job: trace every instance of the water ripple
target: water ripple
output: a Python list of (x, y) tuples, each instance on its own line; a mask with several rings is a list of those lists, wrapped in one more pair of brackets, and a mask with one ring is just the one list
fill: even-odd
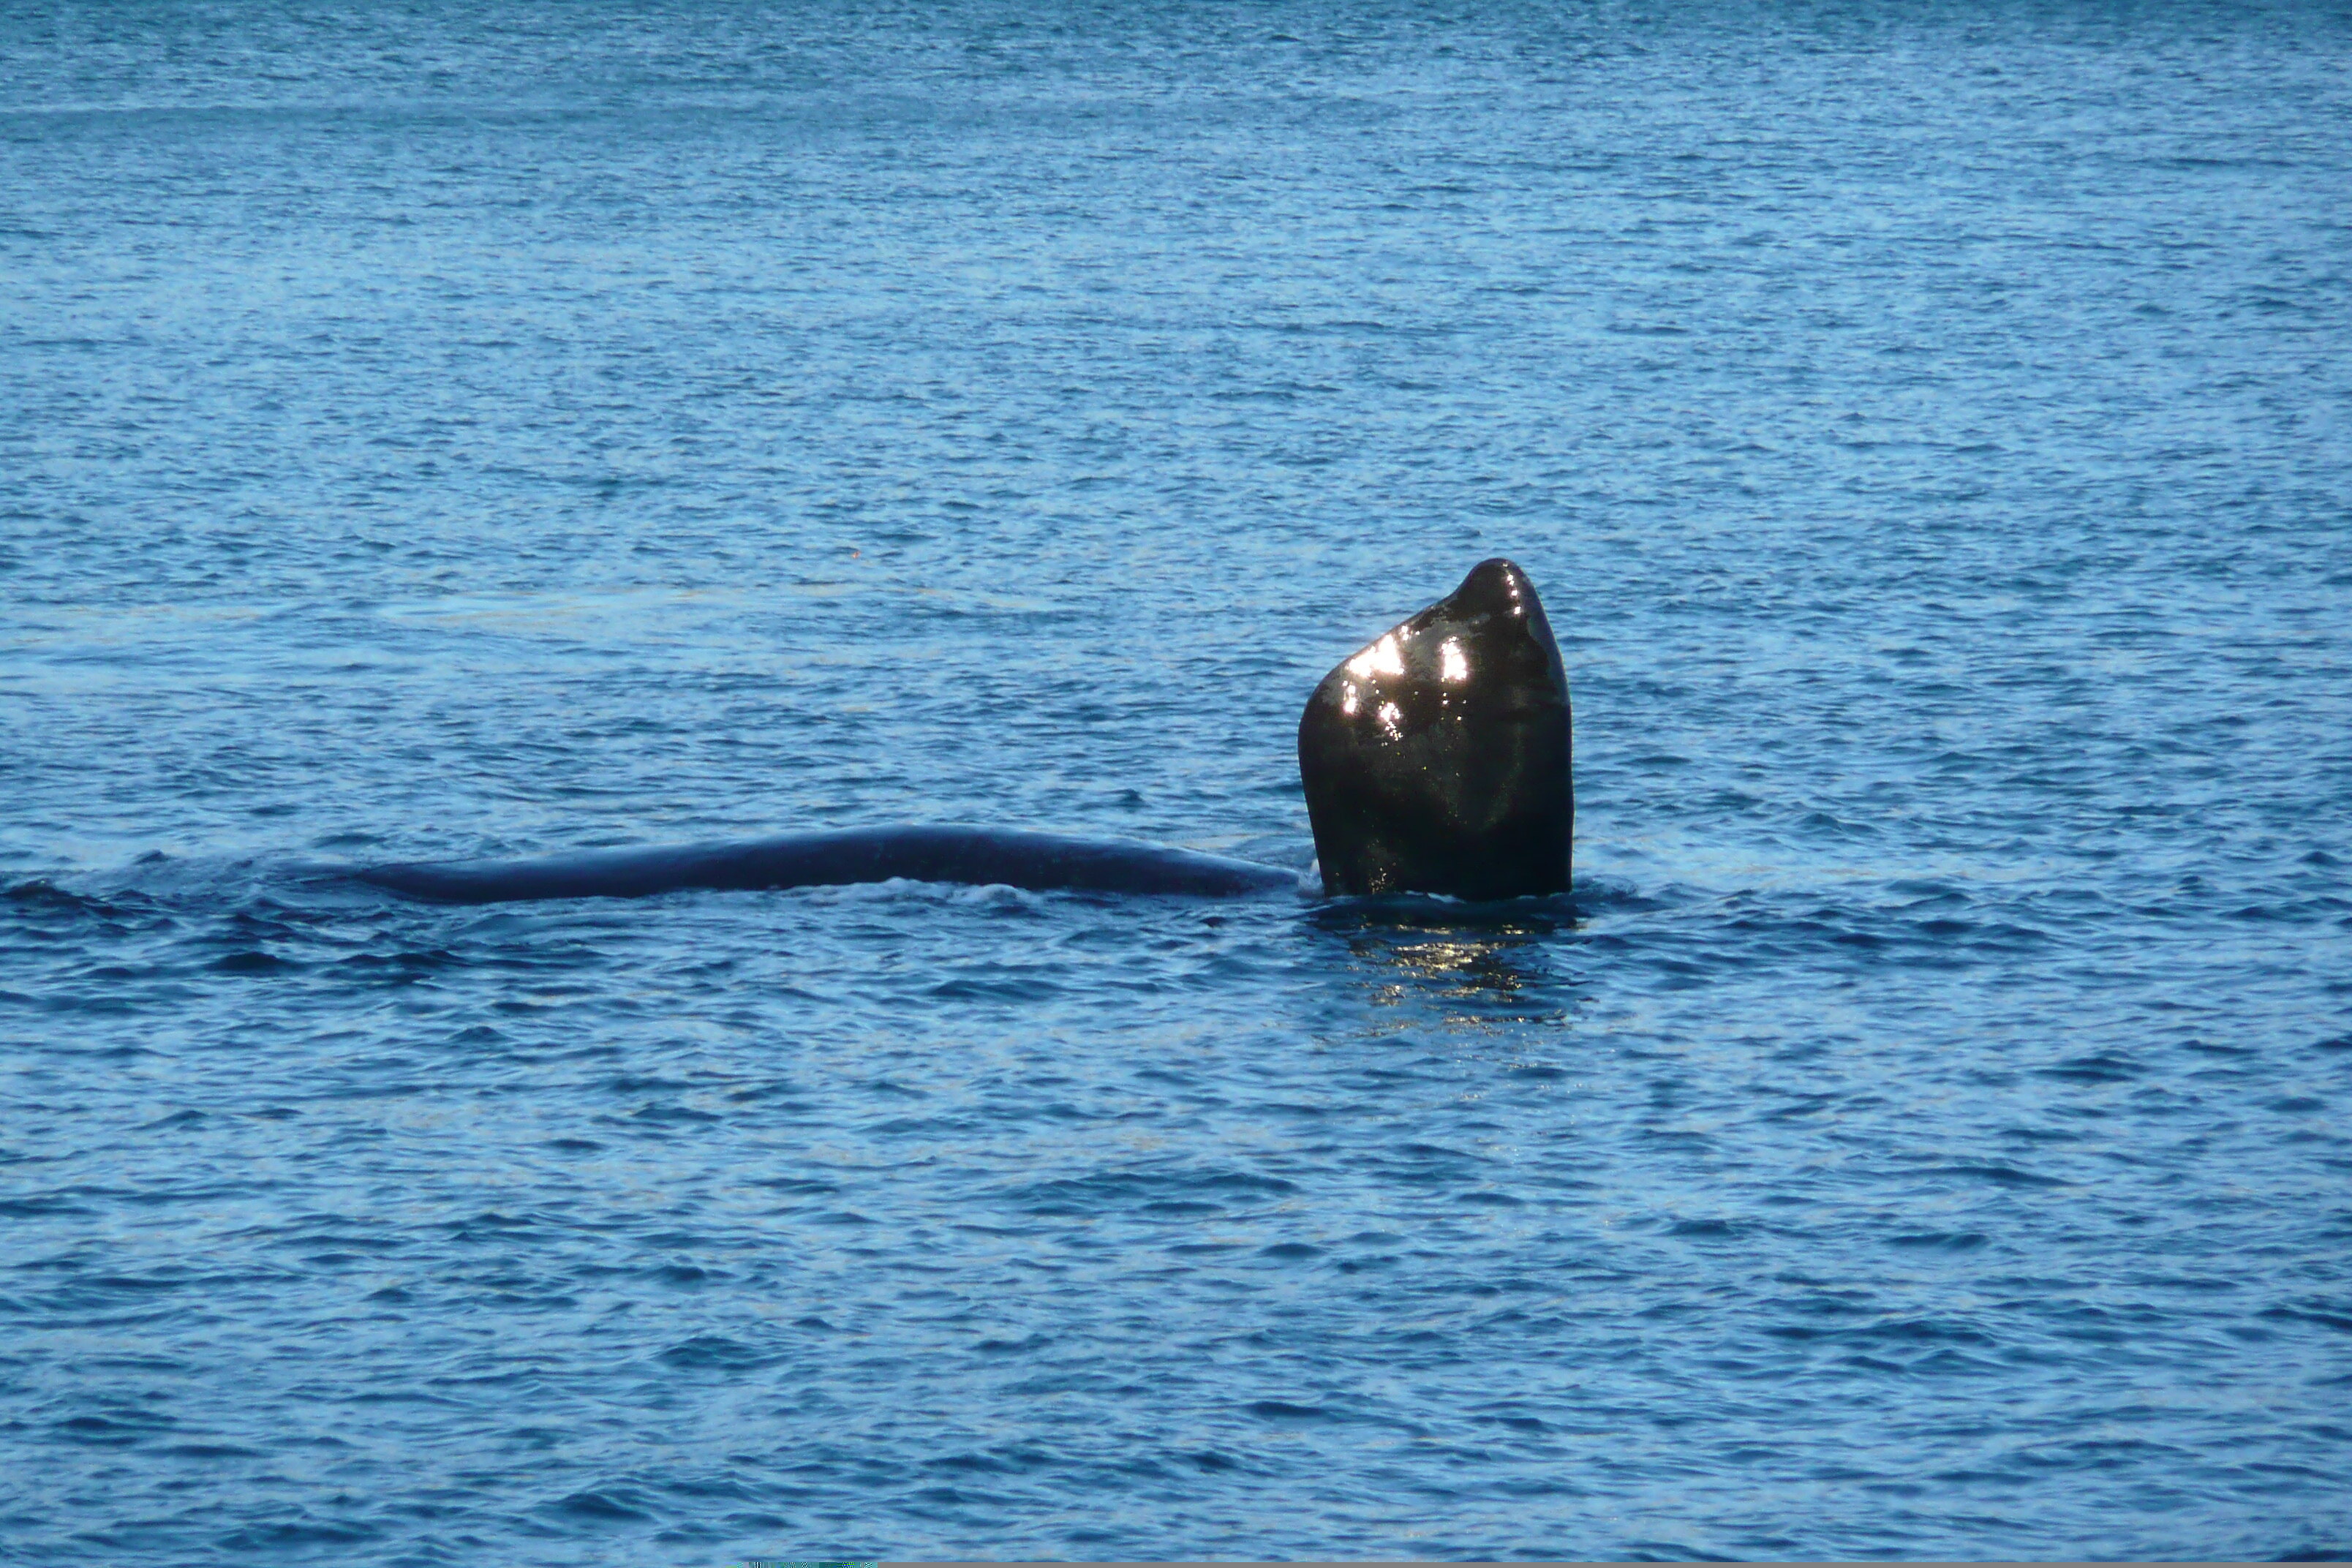
[[(2311, 1557), (2346, 1545), (2352, 1083), (2347, 492), (2344, 24), (2308, 8), (1598, 13), (1139, 9), (1112, 16), (629, 5), (556, 26), (510, 4), (367, 16), (244, 1), (93, 22), (70, 7), (2, 19), (0, 537), (0, 1552), (29, 1561), (685, 1563), (790, 1557)], [(1298, 701), (1331, 662), (1497, 552), (1529, 568), (1560, 631), (1578, 704), (1579, 887), (1540, 904), (1150, 900), (905, 885), (473, 910), (405, 906), (320, 874), (336, 865), (923, 820), (1001, 821), (1309, 864), (1292, 755)]]

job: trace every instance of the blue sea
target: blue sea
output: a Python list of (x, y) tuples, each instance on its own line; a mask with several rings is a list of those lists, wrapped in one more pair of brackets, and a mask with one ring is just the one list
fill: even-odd
[[(881, 4), (0, 2), (0, 1558), (38, 1564), (723, 1564), (758, 1558), (2280, 1557), (2352, 1548), (2352, 11), (2319, 4)], [(1052, 828), (1310, 866), (1294, 726), (1322, 672), (1499, 553), (1532, 574), (1560, 637), (1576, 706), (1576, 891), (1516, 905), (1127, 897), (918, 885), (437, 908), (321, 879), (319, 868), (921, 821)]]

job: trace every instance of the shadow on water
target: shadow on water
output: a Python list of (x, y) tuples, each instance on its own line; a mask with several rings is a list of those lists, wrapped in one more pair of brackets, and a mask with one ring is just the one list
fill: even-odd
[(1544, 936), (1572, 931), (1580, 914), (1576, 894), (1476, 902), (1418, 894), (1397, 894), (1330, 900), (1313, 908), (1309, 921), (1319, 929), (1338, 932), (1381, 931), (1449, 931), (1490, 932), (1497, 939)]

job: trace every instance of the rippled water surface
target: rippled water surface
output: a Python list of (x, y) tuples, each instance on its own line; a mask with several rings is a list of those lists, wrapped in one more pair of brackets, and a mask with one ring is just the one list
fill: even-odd
[[(722, 1563), (753, 1556), (2272, 1556), (2352, 1546), (2352, 19), (2317, 5), (1621, 8), (548, 5), (0, 7), (0, 1553), (36, 1563)], [(1129, 899), (908, 885), (447, 910), (309, 880), (319, 863), (670, 841), (814, 826), (964, 820), (1130, 837), (1307, 866), (1292, 727), (1323, 670), (1496, 552), (1531, 572), (1560, 631), (1577, 700), (1578, 892), (1518, 908)]]

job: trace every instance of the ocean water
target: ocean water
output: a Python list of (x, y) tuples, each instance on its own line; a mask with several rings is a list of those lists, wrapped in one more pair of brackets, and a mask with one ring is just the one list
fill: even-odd
[[(32, 1563), (724, 1563), (753, 1557), (2272, 1557), (2352, 1547), (2352, 15), (2319, 5), (0, 5), (0, 1555)], [(1528, 569), (1561, 636), (1577, 705), (1577, 892), (1517, 907), (1108, 898), (908, 885), (450, 910), (313, 880), (320, 863), (561, 849), (914, 820), (1054, 827), (1310, 864), (1293, 726), (1324, 669), (1498, 552)]]

